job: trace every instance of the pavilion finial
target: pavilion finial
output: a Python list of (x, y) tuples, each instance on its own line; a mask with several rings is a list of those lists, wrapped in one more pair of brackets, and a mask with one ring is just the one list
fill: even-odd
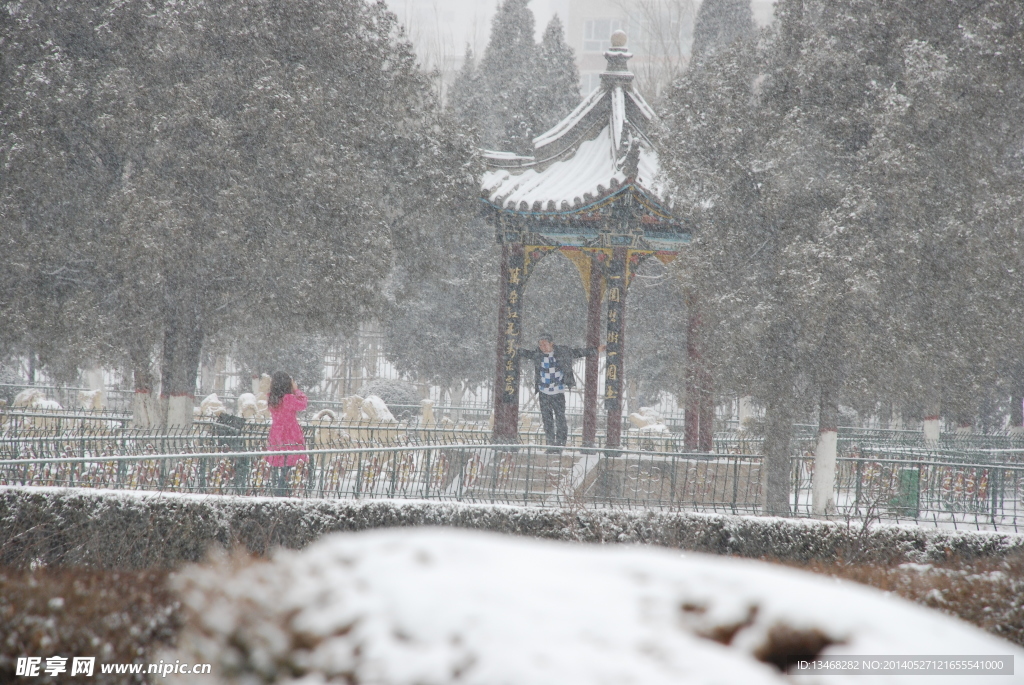
[(603, 53), (607, 62), (606, 71), (601, 74), (602, 83), (608, 88), (618, 85), (623, 86), (628, 85), (633, 79), (633, 75), (627, 67), (627, 62), (632, 56), (627, 47), (627, 34), (621, 30), (616, 30), (611, 37), (611, 47)]

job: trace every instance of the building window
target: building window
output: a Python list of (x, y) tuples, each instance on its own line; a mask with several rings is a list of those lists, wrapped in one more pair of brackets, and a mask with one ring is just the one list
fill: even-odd
[(622, 19), (601, 18), (584, 20), (584, 35), (583, 52), (602, 52), (610, 47), (610, 38), (612, 33), (617, 30), (626, 30), (626, 20)]

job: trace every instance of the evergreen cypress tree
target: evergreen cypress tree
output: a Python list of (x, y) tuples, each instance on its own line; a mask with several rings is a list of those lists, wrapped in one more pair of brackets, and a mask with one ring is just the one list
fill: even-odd
[(532, 139), (535, 134), (530, 113), (532, 82), (536, 46), (533, 40), (534, 20), (532, 12), (527, 6), (529, 0), (505, 0), (499, 7), (492, 23), (491, 36), (480, 65), (480, 73), (484, 95), (489, 99), (489, 106), (479, 126), (481, 144), (486, 148), (508, 150), (528, 155), (532, 150)]
[(541, 42), (537, 51), (534, 69), (535, 73), (535, 89), (531, 108), (533, 117), (535, 134), (540, 134), (549, 129), (575, 108), (579, 101), (580, 81), (573, 51), (566, 41), (563, 26), (558, 15), (554, 15), (546, 28)]
[(704, 0), (700, 7), (695, 21), (691, 56), (695, 61), (710, 55), (722, 48), (730, 46), (736, 39), (750, 37), (756, 31), (749, 0)]
[(471, 47), (467, 46), (462, 67), (453, 82), (448, 94), (448, 110), (457, 123), (462, 127), (471, 131), (478, 131), (480, 120), (482, 119), (487, 102), (479, 72), (475, 64), (475, 58)]

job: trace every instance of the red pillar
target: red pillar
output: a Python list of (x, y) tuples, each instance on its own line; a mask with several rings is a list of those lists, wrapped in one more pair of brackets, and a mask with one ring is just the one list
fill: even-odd
[(622, 403), (624, 345), (626, 280), (625, 276), (627, 251), (626, 247), (615, 247), (612, 252), (612, 256), (607, 273), (607, 314), (605, 399), (607, 414), (606, 447), (618, 448), (621, 444)]
[(496, 444), (513, 444), (518, 442), (519, 376), (518, 348), (520, 344), (521, 326), (521, 300), (525, 278), (523, 270), (524, 256), (523, 245), (515, 243), (503, 243), (499, 293), (498, 331), (496, 354), (496, 371), (494, 393), (494, 423), (491, 441)]
[[(599, 355), (586, 356), (585, 369), (583, 423), (582, 443), (583, 447), (593, 447), (596, 443), (598, 371)], [(590, 274), (586, 342), (586, 347), (599, 347), (600, 341), (601, 306), (602, 302), (601, 279), (601, 269), (592, 257)]]

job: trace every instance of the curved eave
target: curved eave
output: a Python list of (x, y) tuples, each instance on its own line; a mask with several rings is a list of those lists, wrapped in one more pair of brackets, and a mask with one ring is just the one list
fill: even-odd
[(532, 142), (535, 148), (539, 149), (552, 145), (571, 132), (598, 104), (604, 98), (604, 90), (599, 86), (593, 91), (568, 115), (547, 131), (533, 138)]
[(642, 199), (646, 208), (661, 220), (673, 223), (681, 223), (665, 207), (665, 201), (633, 180), (629, 180), (621, 186), (585, 204), (565, 210), (523, 210), (508, 208), (498, 204), (485, 197), (481, 197), (481, 202), (489, 209), (497, 213), (523, 218), (534, 219), (562, 219), (585, 218), (579, 215), (592, 214), (603, 207), (613, 202), (619, 197), (631, 191), (635, 191)]

